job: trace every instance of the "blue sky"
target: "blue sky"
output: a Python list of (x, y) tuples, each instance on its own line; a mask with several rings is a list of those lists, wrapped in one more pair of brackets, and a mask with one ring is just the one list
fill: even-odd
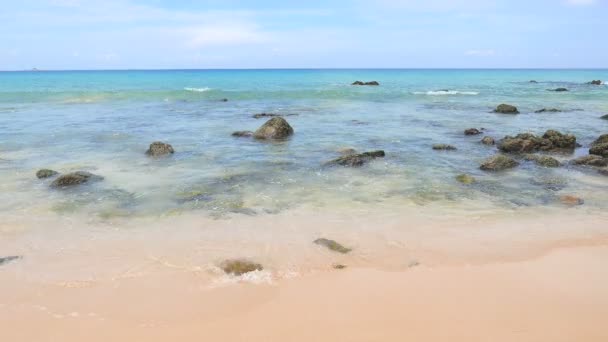
[(0, 12), (0, 70), (43, 69), (266, 68), (348, 68), (365, 67), (388, 68), (392, 67), (415, 68), (547, 68), (574, 67), (583, 68), (608, 67), (608, 0), (428, 0), (422, 1), (400, 0), (313, 0), (294, 2), (271, 0), (212, 0), (206, 1), (184, 0), (30, 0), (10, 1), (6, 0)]

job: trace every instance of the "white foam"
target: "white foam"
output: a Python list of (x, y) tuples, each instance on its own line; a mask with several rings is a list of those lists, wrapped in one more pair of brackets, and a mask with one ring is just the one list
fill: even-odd
[(418, 95), (427, 95), (431, 96), (448, 95), (478, 95), (479, 93), (480, 92), (468, 91), (447, 90), (439, 90), (437, 91), (416, 92), (413, 92), (413, 94)]
[(211, 90), (211, 88), (205, 87), (201, 88), (187, 87), (183, 89), (191, 92), (205, 92)]

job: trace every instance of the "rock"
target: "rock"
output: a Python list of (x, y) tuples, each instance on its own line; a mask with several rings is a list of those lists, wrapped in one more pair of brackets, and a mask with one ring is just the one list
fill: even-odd
[(451, 145), (447, 144), (434, 144), (432, 147), (433, 150), (457, 150), (457, 148)]
[(559, 161), (549, 156), (539, 155), (529, 154), (524, 157), (525, 160), (529, 161), (533, 161), (538, 165), (546, 167), (559, 167), (560, 165)]
[(600, 143), (602, 144), (598, 144), (592, 145), (592, 146), (589, 151), (589, 154), (601, 156), (607, 158), (608, 158), (608, 143)]
[(226, 102), (230, 101), (226, 98), (222, 98), (221, 100), (220, 98), (220, 102)]
[(270, 117), (278, 117), (283, 116), (279, 114), (267, 113), (257, 113), (259, 114), (255, 114), (251, 116), (256, 119)]
[(235, 131), (237, 132), (233, 132), (232, 135), (234, 137), (249, 137), (253, 136), (254, 133), (251, 131)]
[(98, 181), (103, 180), (103, 177), (87, 172), (83, 171), (71, 172), (73, 173), (64, 174), (60, 176), (52, 182), (50, 186), (54, 188), (62, 188), (69, 187), (82, 184), (87, 183), (91, 181)]
[(608, 159), (604, 158), (600, 156), (592, 155), (587, 155), (589, 156), (585, 156), (572, 160), (571, 163), (575, 165), (585, 165), (590, 166), (603, 167), (608, 166)]
[(587, 84), (596, 85), (601, 85), (604, 83), (600, 80), (594, 80), (590, 82)]
[(377, 150), (379, 151), (374, 151), (357, 154), (353, 154), (340, 157), (330, 161), (323, 165), (329, 166), (336, 165), (353, 167), (357, 167), (361, 166), (370, 161), (377, 158), (386, 156), (384, 150)]
[(563, 88), (559, 87), (561, 88), (549, 89), (548, 90), (548, 91), (561, 92), (567, 92), (568, 90), (567, 88)]
[(600, 117), (600, 118), (604, 120), (608, 120), (608, 114), (606, 114)]
[(6, 263), (17, 260), (22, 259), (22, 256), (8, 256), (4, 257), (0, 257), (0, 265), (6, 264)]
[(495, 145), (495, 139), (491, 137), (487, 136), (486, 136), (481, 139), (481, 143), (485, 145)]
[(157, 141), (150, 144), (149, 149), (145, 152), (149, 156), (156, 157), (171, 154), (175, 153), (173, 147), (169, 144), (163, 142)]
[(464, 131), (464, 134), (468, 136), (474, 135), (478, 135), (483, 133), (478, 129), (476, 128), (469, 128)]
[(569, 206), (575, 206), (584, 204), (584, 200), (582, 198), (572, 195), (563, 195), (559, 197), (559, 201), (563, 204)]
[(530, 80), (529, 83), (538, 83), (538, 81), (534, 80)]
[(515, 137), (507, 136), (499, 141), (498, 146), (499, 150), (509, 153), (527, 153), (541, 151), (551, 152), (564, 151), (573, 151), (577, 145), (576, 142), (576, 137), (572, 135), (566, 135), (554, 130), (548, 130), (541, 138), (531, 133), (525, 133), (519, 134)]
[(501, 104), (497, 106), (497, 107), (494, 111), (495, 113), (512, 114), (519, 114), (519, 113), (518, 109), (514, 106), (507, 104)]
[(332, 265), (332, 268), (340, 270), (343, 269), (344, 269), (348, 266), (341, 264), (336, 264)]
[(562, 190), (568, 186), (568, 182), (566, 178), (550, 175), (544, 174), (530, 180), (531, 184), (543, 187), (546, 190), (554, 191), (558, 191)]
[(259, 139), (285, 139), (294, 134), (294, 130), (285, 119), (281, 117), (274, 117), (269, 120), (265, 123), (257, 130), (253, 134), (254, 138)]
[(341, 148), (336, 151), (343, 156), (350, 155), (356, 154), (357, 150), (353, 148), (349, 148), (347, 147), (345, 148)]
[(595, 140), (591, 143), (591, 146), (594, 146), (606, 143), (608, 143), (608, 134), (604, 134), (600, 136)]
[(535, 113), (542, 113), (549, 112), (553, 113), (558, 112), (562, 112), (562, 111), (556, 108), (542, 108), (544, 109), (536, 110)]
[(379, 83), (376, 81), (364, 82), (360, 81), (356, 81), (352, 83), (352, 85), (365, 86), (379, 86)]
[(519, 163), (513, 159), (507, 156), (498, 154), (494, 156), (487, 159), (480, 165), (480, 169), (488, 171), (499, 171), (508, 169), (513, 168), (519, 165)]
[(352, 249), (344, 247), (344, 246), (333, 240), (331, 240), (324, 238), (320, 238), (315, 240), (314, 239), (313, 243), (328, 248), (329, 250), (344, 254), (349, 253)]
[(36, 177), (39, 179), (44, 179), (48, 178), (53, 177), (59, 174), (58, 172), (53, 170), (47, 169), (41, 169), (36, 172)]
[(250, 272), (263, 270), (263, 265), (256, 263), (243, 259), (231, 259), (229, 260), (225, 260), (220, 266), (225, 273), (234, 275), (239, 276)]
[(465, 174), (461, 174), (456, 176), (456, 180), (459, 182), (467, 185), (472, 184), (476, 182), (476, 179), (473, 177), (469, 175)]
[(597, 171), (602, 175), (607, 176), (608, 176), (608, 169), (601, 169)]

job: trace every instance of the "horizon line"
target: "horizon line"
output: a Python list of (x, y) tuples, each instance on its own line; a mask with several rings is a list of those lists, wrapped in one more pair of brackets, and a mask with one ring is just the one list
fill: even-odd
[(556, 67), (552, 68), (534, 67), (507, 67), (485, 68), (433, 67), (350, 67), (346, 68), (334, 67), (324, 67), (320, 68), (308, 67), (296, 67), (292, 68), (140, 68), (94, 69), (37, 69), (39, 68), (24, 69), (0, 70), (1, 73), (8, 72), (98, 72), (111, 71), (115, 72), (124, 71), (255, 71), (308, 70), (398, 70), (608, 70), (608, 67)]

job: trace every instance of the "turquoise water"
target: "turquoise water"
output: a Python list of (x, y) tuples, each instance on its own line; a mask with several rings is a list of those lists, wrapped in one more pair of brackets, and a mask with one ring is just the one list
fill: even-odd
[[(83, 213), (102, 220), (123, 217), (178, 214), (193, 211), (219, 218), (234, 215), (268, 215), (302, 206), (336, 210), (353, 205), (374, 206), (417, 206), (436, 205), (447, 210), (474, 211), (512, 211), (522, 207), (560, 205), (556, 198), (566, 193), (583, 197), (588, 210), (604, 210), (607, 198), (608, 178), (591, 168), (564, 166), (551, 170), (526, 162), (508, 172), (489, 173), (479, 170), (479, 163), (497, 150), (478, 143), (482, 136), (464, 137), (463, 130), (470, 127), (485, 128), (485, 134), (497, 139), (522, 132), (542, 133), (549, 128), (576, 135), (581, 147), (572, 155), (554, 156), (565, 164), (575, 156), (587, 154), (589, 142), (608, 131), (608, 121), (598, 118), (608, 112), (608, 87), (585, 84), (594, 79), (608, 80), (608, 70), (245, 70), (185, 71), (116, 71), (12, 72), (0, 73), (0, 214), (16, 217), (48, 212), (66, 216)], [(270, 143), (231, 137), (235, 130), (254, 130), (265, 122), (251, 115), (263, 112), (294, 114), (286, 117), (296, 132), (288, 141)], [(82, 170), (105, 176), (104, 181), (65, 191), (50, 190), (50, 180), (37, 180), (34, 173), (42, 167), (64, 172)], [(325, 161), (338, 157), (340, 148), (353, 148), (359, 151), (385, 149), (386, 156), (357, 169), (321, 167)], [(143, 154), (151, 142), (159, 140), (171, 143), (177, 152), (171, 157), (152, 160)], [(516, 105), (522, 114), (514, 116), (490, 113), (496, 105), (504, 102)], [(479, 182), (467, 187), (453, 178), (462, 173), (472, 174)], [(430, 148), (435, 143), (450, 143), (459, 149), (452, 152), (436, 152)], [(379, 87), (358, 87), (349, 85), (356, 80), (381, 82)], [(533, 113), (544, 107), (563, 109), (561, 113)], [(547, 92), (547, 88), (568, 87), (567, 93)]]

